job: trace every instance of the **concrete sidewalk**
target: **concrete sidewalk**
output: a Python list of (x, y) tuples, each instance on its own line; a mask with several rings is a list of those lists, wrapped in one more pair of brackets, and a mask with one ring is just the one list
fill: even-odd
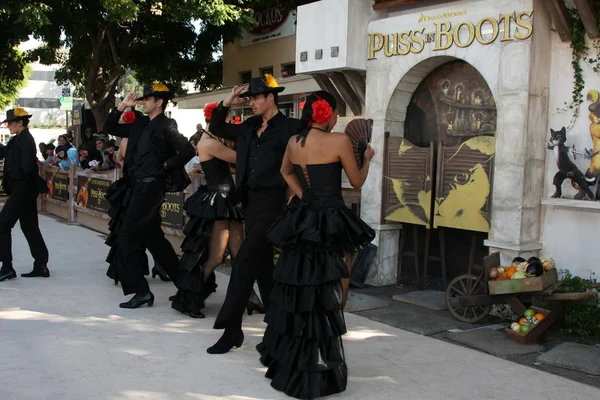
[[(150, 279), (151, 287), (156, 297), (155, 307), (124, 311), (117, 306), (125, 299), (120, 289), (105, 276), (107, 248), (99, 234), (78, 226), (71, 226), (41, 215), (41, 227), (51, 253), (51, 279), (17, 279), (0, 283), (0, 400), (50, 399), (72, 400), (93, 399), (283, 399), (287, 397), (271, 388), (254, 347), (260, 341), (264, 326), (261, 316), (245, 317), (244, 329), (246, 340), (243, 347), (221, 356), (209, 356), (205, 350), (217, 340), (221, 332), (212, 329), (214, 318), (224, 297), (228, 276), (218, 274), (218, 291), (208, 300), (207, 318), (202, 320), (191, 319), (171, 310), (167, 297), (175, 293), (172, 284)], [(346, 354), (349, 370), (348, 390), (332, 399), (531, 399), (600, 399), (600, 390), (472, 350), (401, 330), (346, 313), (349, 333), (345, 337)], [(32, 260), (19, 227), (13, 231), (14, 264), (19, 273), (30, 271)]]

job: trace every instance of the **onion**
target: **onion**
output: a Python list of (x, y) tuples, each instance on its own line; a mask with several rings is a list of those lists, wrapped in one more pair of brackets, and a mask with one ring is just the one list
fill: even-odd
[(495, 279), (499, 277), (500, 276), (500, 272), (499, 272), (498, 268), (491, 268), (489, 274), (489, 275), (491, 279)]

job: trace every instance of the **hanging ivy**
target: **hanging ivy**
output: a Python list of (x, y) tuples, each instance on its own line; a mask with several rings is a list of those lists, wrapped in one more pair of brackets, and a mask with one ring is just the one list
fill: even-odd
[[(596, 51), (595, 57), (587, 57), (589, 49), (587, 42), (587, 33), (582, 21), (579, 16), (577, 10), (573, 8), (569, 10), (571, 21), (571, 40), (572, 58), (571, 63), (573, 68), (574, 78), (574, 86), (573, 88), (571, 102), (565, 102), (565, 105), (559, 112), (573, 111), (573, 115), (567, 130), (570, 130), (574, 125), (579, 115), (580, 106), (583, 102), (583, 91), (585, 87), (585, 81), (583, 75), (582, 62), (586, 62), (596, 73), (600, 73), (600, 39), (594, 39), (592, 43), (593, 47)], [(592, 4), (595, 14), (598, 29), (600, 30), (600, 0), (592, 0)]]
[(585, 84), (581, 62), (586, 61), (586, 57), (589, 50), (586, 40), (586, 31), (584, 26), (575, 9), (569, 9), (571, 20), (571, 40), (572, 58), (571, 62), (574, 73), (574, 85), (571, 102), (565, 102), (565, 107), (558, 111), (563, 112), (571, 110), (573, 114), (567, 130), (570, 130), (574, 125), (579, 115), (579, 110), (583, 100), (583, 92)]

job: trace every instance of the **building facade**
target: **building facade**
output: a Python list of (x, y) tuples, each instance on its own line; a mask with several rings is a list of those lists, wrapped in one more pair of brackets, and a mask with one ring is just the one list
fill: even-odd
[[(573, 84), (570, 43), (557, 32), (556, 3), (536, 0), (391, 1), (323, 0), (299, 8), (296, 42), (296, 72), (316, 77), (322, 87), (334, 87), (342, 98), (362, 99), (360, 78), (364, 77), (364, 117), (372, 119), (375, 157), (361, 195), (361, 217), (375, 229), (378, 252), (366, 282), (378, 286), (398, 283), (407, 274), (428, 273), (418, 267), (437, 269), (440, 253), (447, 265), (458, 259), (463, 261), (453, 267), (453, 275), (465, 273), (475, 254), (499, 251), (503, 263), (509, 263), (516, 256), (548, 255), (555, 259), (558, 267), (584, 277), (600, 273), (595, 254), (583, 249), (592, 248), (600, 215), (600, 202), (572, 199), (576, 191), (567, 179), (563, 185), (563, 198), (551, 198), (557, 166), (553, 151), (547, 149), (551, 131), (569, 127), (566, 146), (575, 145), (575, 149), (594, 148), (595, 127), (599, 118), (586, 108), (598, 100), (599, 77), (584, 64), (585, 89), (588, 101), (581, 105), (581, 116), (572, 121), (572, 113), (557, 110), (570, 101)], [(590, 165), (590, 160), (572, 153), (568, 156), (584, 174)], [(408, 253), (417, 253), (416, 270), (406, 268)]]

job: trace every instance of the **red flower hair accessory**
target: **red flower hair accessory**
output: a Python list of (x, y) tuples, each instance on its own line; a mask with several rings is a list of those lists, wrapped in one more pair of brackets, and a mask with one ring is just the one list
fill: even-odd
[(211, 121), (212, 119), (213, 113), (216, 107), (217, 107), (217, 103), (209, 103), (205, 105), (204, 109), (204, 113), (206, 121)]
[(127, 124), (130, 124), (136, 121), (136, 115), (134, 111), (132, 110), (130, 110), (123, 114), (123, 122)]
[(313, 121), (319, 124), (323, 124), (327, 123), (330, 119), (332, 115), (332, 109), (328, 102), (323, 99), (319, 99), (312, 104), (313, 115), (312, 118)]

